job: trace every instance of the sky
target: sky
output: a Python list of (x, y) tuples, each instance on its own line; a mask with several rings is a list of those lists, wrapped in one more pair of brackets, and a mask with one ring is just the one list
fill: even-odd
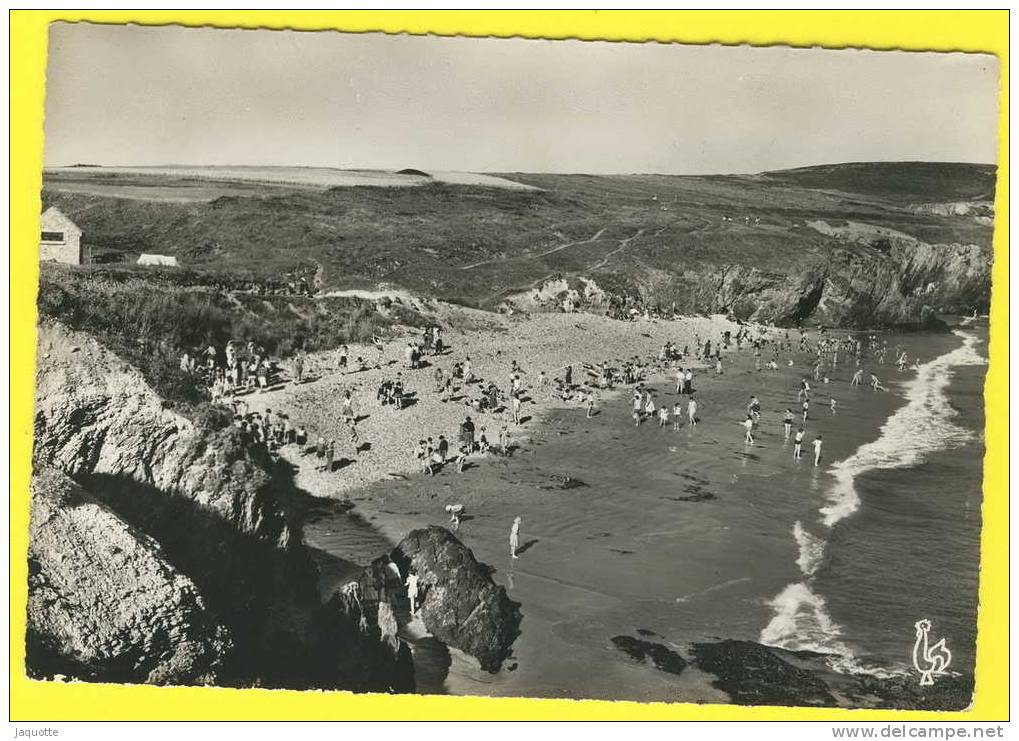
[(51, 25), (47, 76), (45, 163), (49, 167), (82, 163), (106, 165), (273, 165), (492, 172), (650, 173), (678, 174), (745, 173), (836, 162), (914, 160), (994, 163), (997, 157), (998, 60), (990, 55), (531, 40), (422, 37), (400, 35), (77, 24)]

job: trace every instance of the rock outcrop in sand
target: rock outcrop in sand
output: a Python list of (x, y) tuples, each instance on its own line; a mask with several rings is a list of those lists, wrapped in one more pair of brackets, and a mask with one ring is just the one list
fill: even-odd
[(715, 686), (729, 694), (733, 701), (739, 704), (806, 705), (834, 706), (835, 700), (826, 684), (811, 671), (801, 668), (778, 656), (778, 651), (751, 641), (726, 640), (715, 643), (701, 643), (693, 645), (693, 652), (697, 666), (704, 671), (716, 676)]
[(32, 484), (28, 626), (28, 666), (42, 676), (63, 675), (111, 681), (165, 684), (215, 683), (221, 663), (232, 647), (229, 631), (212, 619), (195, 584), (169, 563), (156, 542), (133, 528), (62, 473), (52, 470), (37, 471)]
[(518, 634), (521, 617), (518, 606), (509, 599), (504, 588), (492, 582), (488, 566), (478, 562), (471, 551), (446, 529), (435, 526), (412, 531), (394, 550), (391, 556), (404, 575), (411, 569), (418, 575), (422, 592), (420, 614), (427, 630), (444, 643), (475, 657), (483, 669), (492, 672), (498, 671)]

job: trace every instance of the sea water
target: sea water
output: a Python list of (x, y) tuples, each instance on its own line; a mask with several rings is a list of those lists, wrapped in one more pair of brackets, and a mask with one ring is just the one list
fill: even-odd
[[(834, 668), (883, 675), (909, 671), (916, 620), (933, 621), (932, 639), (945, 637), (954, 658), (951, 670), (972, 670), (980, 519), (986, 326), (968, 325), (953, 333), (881, 337), (921, 361), (920, 368), (900, 371), (890, 362), (874, 368), (889, 391), (849, 387), (853, 360), (844, 357), (830, 386), (816, 382), (803, 460), (795, 461), (781, 428), (782, 410), (795, 405), (798, 380), (809, 371), (810, 358), (797, 353), (794, 367), (755, 373), (749, 353), (738, 354), (720, 378), (704, 370), (695, 375), (702, 421), (696, 428), (660, 429), (652, 420), (635, 429), (629, 414), (629, 391), (603, 400), (593, 420), (579, 407), (550, 412), (534, 429), (535, 438), (510, 459), (485, 459), (467, 471), (377, 484), (361, 494), (357, 512), (398, 535), (424, 524), (447, 524), (443, 504), (464, 501), (470, 514), (457, 534), (522, 608), (521, 632), (503, 669), (493, 676), (458, 658), (437, 691), (470, 694), (652, 700), (724, 701), (707, 678), (690, 669), (678, 677), (637, 662), (614, 647), (613, 635), (648, 637), (689, 657), (690, 642), (735, 638), (827, 653)], [(347, 532), (339, 517), (309, 526), (306, 536), (333, 557), (354, 558), (334, 540)], [(761, 399), (764, 415), (753, 446), (744, 445), (741, 423), (750, 393)], [(506, 548), (509, 524), (522, 514), (524, 554), (510, 561)], [(814, 467), (809, 443), (824, 433), (822, 465)], [(655, 379), (660, 403), (676, 401), (670, 382)], [(587, 485), (559, 490), (564, 475)], [(838, 399), (837, 414), (828, 410), (829, 395)]]
[(890, 342), (930, 358), (891, 391), (902, 396), (904, 403), (889, 416), (875, 437), (829, 468), (823, 502), (815, 517), (795, 522), (792, 535), (798, 546), (801, 579), (788, 585), (770, 602), (775, 614), (760, 635), (763, 642), (788, 648), (834, 652), (836, 668), (882, 675), (910, 672), (915, 623), (924, 618), (932, 621), (931, 641), (944, 637), (953, 655), (952, 671), (972, 673), (975, 647), (983, 452), (983, 385), (987, 359), (986, 324), (970, 322), (944, 338), (918, 337), (890, 338)]

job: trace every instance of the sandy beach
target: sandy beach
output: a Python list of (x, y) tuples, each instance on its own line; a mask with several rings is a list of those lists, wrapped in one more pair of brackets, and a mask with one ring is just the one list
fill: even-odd
[[(727, 638), (761, 640), (761, 630), (783, 613), (775, 598), (801, 578), (795, 523), (814, 523), (824, 505), (828, 467), (874, 436), (878, 425), (900, 402), (898, 395), (848, 387), (850, 368), (835, 371), (830, 388), (816, 385), (807, 443), (819, 432), (827, 438), (822, 467), (813, 467), (808, 444), (802, 461), (794, 461), (780, 424), (782, 410), (793, 405), (799, 380), (811, 372), (812, 354), (791, 352), (794, 365), (756, 371), (750, 347), (724, 353), (724, 374), (699, 368), (694, 381), (700, 424), (662, 429), (654, 419), (635, 427), (631, 418), (629, 385), (601, 394), (596, 416), (587, 419), (584, 407), (541, 399), (525, 407), (526, 423), (513, 430), (517, 449), (511, 457), (473, 456), (462, 475), (450, 465), (433, 477), (422, 474), (412, 452), (422, 435), (453, 434), (465, 411), (460, 403), (441, 403), (430, 387), (430, 368), (407, 372), (399, 362), (357, 374), (330, 373), (330, 355), (314, 357), (317, 380), (267, 393), (256, 402), (305, 422), (310, 435), (340, 436), (339, 396), (344, 388), (358, 388), (364, 438), (372, 449), (332, 475), (315, 471), (314, 458), (288, 445), (283, 454), (297, 467), (297, 484), (317, 497), (334, 499), (315, 509), (305, 526), (305, 539), (320, 561), (323, 594), (329, 594), (361, 564), (414, 529), (428, 524), (449, 525), (446, 504), (463, 504), (467, 513), (457, 533), (522, 607), (524, 619), (511, 659), (494, 675), (480, 670), (475, 661), (407, 629), (422, 675), (421, 692), (675, 701), (718, 702), (727, 698), (691, 665), (678, 676), (627, 657), (612, 640), (620, 636), (648, 638), (688, 655), (692, 643)], [(633, 357), (655, 358), (662, 343), (693, 344), (693, 337), (714, 338), (733, 326), (721, 318), (626, 323), (588, 316), (549, 314), (503, 325), (449, 333), (452, 353), (437, 360), (446, 367), (469, 354), (479, 376), (500, 382), (514, 358), (533, 377), (540, 370), (580, 364)], [(379, 379), (400, 369), (421, 392), (417, 403), (400, 412), (367, 399)], [(740, 426), (750, 394), (759, 396), (765, 420), (748, 447)], [(647, 378), (659, 404), (678, 401), (671, 374), (678, 361)], [(520, 560), (509, 559), (508, 528), (515, 516), (522, 517)], [(828, 410), (829, 389), (840, 401), (837, 416)]]
[[(408, 369), (403, 352), (412, 335), (389, 341), (380, 368), (375, 347), (355, 344), (349, 347), (350, 364), (358, 357), (364, 358), (368, 368), (361, 372), (340, 369), (337, 350), (309, 356), (306, 366), (306, 381), (243, 397), (250, 411), (272, 410), (274, 414), (285, 414), (307, 430), (309, 442), (321, 437), (337, 442), (338, 470), (332, 474), (316, 472), (313, 459), (291, 445), (280, 452), (297, 470), (297, 485), (317, 497), (338, 497), (378, 481), (397, 479), (422, 470), (414, 455), (418, 440), (445, 434), (454, 451), (458, 424), (469, 414), (494, 444), (501, 426), (508, 425), (514, 444), (520, 445), (534, 433), (537, 417), (557, 407), (551, 398), (536, 387), (541, 370), (551, 378), (562, 374), (566, 365), (573, 365), (574, 384), (590, 379), (583, 367), (605, 361), (617, 366), (636, 355), (645, 361), (656, 357), (664, 342), (693, 347), (695, 336), (716, 341), (724, 330), (736, 331), (737, 325), (721, 317), (625, 322), (584, 314), (540, 314), (509, 317), (454, 307), (442, 316), (454, 325), (442, 335), (449, 349), (442, 356), (425, 356), (421, 369)], [(464, 392), (443, 403), (435, 389), (433, 377), (436, 365), (448, 375), (453, 364), (469, 357), (476, 377), (496, 384), (503, 393), (509, 388), (511, 362), (515, 360), (524, 371), (522, 378), (527, 397), (522, 409), (522, 425), (514, 425), (509, 409), (497, 414), (476, 414), (463, 406)], [(406, 389), (414, 394), (412, 402), (402, 410), (378, 405), (375, 391), (383, 379), (393, 379), (400, 372)], [(352, 392), (360, 444), (367, 448), (355, 453), (340, 415), (341, 399), (345, 390)], [(628, 389), (598, 391), (599, 405)], [(465, 389), (476, 397), (480, 383)], [(482, 458), (472, 455), (469, 465), (477, 465)]]

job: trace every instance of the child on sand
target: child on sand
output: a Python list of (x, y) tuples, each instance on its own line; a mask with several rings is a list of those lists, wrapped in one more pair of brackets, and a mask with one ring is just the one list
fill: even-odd
[(818, 466), (821, 457), (822, 441), (822, 436), (818, 435), (813, 441), (814, 453), (814, 466)]
[(802, 457), (802, 443), (804, 436), (804, 431), (802, 427), (799, 427), (794, 438), (794, 447), (793, 456), (795, 460), (800, 460)]
[(450, 522), (454, 530), (458, 530), (461, 523), (461, 517), (465, 509), (464, 504), (453, 504), (445, 506), (445, 511), (450, 514)]
[(593, 392), (590, 392), (587, 396), (587, 408), (586, 417), (590, 418), (594, 416), (595, 404), (595, 396)]

